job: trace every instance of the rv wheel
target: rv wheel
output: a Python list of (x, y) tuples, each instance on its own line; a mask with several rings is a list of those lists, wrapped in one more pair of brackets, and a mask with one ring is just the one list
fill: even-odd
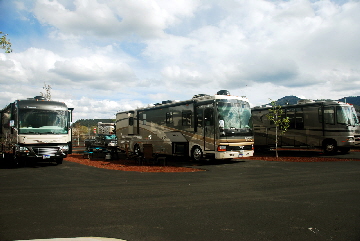
[(200, 161), (202, 158), (203, 154), (201, 148), (197, 146), (195, 146), (194, 148), (193, 146), (191, 153), (191, 157), (193, 161)]
[(329, 140), (327, 141), (325, 141), (324, 144), (323, 149), (324, 147), (324, 152), (328, 154), (335, 154), (337, 151), (337, 146), (335, 141)]

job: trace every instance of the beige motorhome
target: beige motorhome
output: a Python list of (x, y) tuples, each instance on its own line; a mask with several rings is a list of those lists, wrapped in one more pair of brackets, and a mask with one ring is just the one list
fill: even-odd
[(151, 146), (154, 153), (161, 155), (175, 155), (189, 157), (197, 161), (205, 157), (220, 159), (230, 159), (246, 157), (253, 155), (253, 134), (250, 126), (251, 110), (247, 98), (243, 97), (233, 96), (227, 91), (223, 90), (212, 96), (203, 94), (196, 95), (191, 99), (183, 101), (165, 101), (146, 108), (141, 108), (130, 111), (119, 112), (116, 116), (116, 132), (119, 148), (128, 151), (141, 155), (144, 150), (144, 145)]
[[(278, 136), (278, 147), (312, 147), (321, 148), (327, 153), (335, 153), (339, 151), (345, 153), (349, 152), (350, 148), (355, 146), (356, 131), (359, 129), (359, 121), (357, 117), (356, 112), (353, 106), (349, 104), (337, 101), (324, 101), (300, 100), (298, 104), (281, 106), (284, 112), (282, 117), (288, 117), (290, 121), (290, 126), (284, 135)], [(252, 116), (255, 144), (255, 149), (263, 149), (275, 146), (275, 124), (270, 122), (267, 116), (271, 107), (256, 107), (252, 109)]]
[(38, 96), (25, 100), (17, 100), (6, 107), (0, 112), (0, 120), (1, 126), (0, 130), (1, 142), (1, 153), (5, 160), (10, 160), (16, 163), (28, 159), (32, 159), (38, 161), (53, 161), (61, 165), (64, 158), (72, 151), (71, 132), (70, 124), (73, 108), (68, 108), (64, 102), (48, 101), (42, 96)]

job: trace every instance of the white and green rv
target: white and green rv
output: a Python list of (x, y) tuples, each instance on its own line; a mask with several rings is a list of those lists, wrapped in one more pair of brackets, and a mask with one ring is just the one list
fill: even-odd
[(43, 96), (37, 96), (26, 100), (18, 100), (6, 106), (0, 113), (0, 120), (1, 126), (0, 130), (1, 144), (0, 152), (4, 160), (10, 160), (16, 163), (29, 159), (40, 161), (53, 161), (61, 165), (63, 159), (72, 151), (71, 138), (71, 130), (70, 125), (72, 112), (73, 108), (68, 108), (64, 102), (48, 101)]

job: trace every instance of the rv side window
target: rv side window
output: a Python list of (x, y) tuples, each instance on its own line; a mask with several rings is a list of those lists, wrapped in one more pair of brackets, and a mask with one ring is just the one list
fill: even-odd
[(290, 109), (286, 109), (286, 115), (289, 119), (290, 123), (289, 121), (289, 129), (295, 129), (296, 127), (296, 121), (295, 112), (295, 108), (288, 108)]
[(185, 126), (191, 126), (192, 112), (190, 111), (183, 111), (182, 114), (182, 125)]
[[(322, 111), (320, 107), (319, 110), (319, 119), (321, 123), (322, 121), (323, 119), (324, 121), (324, 123), (327, 124), (334, 124), (335, 122), (335, 112), (334, 107), (324, 107), (323, 112)], [(324, 116), (322, 116), (322, 113), (324, 113)]]
[(205, 126), (213, 126), (214, 124), (214, 117), (213, 112), (214, 112), (212, 108), (206, 108), (204, 114)]
[(143, 125), (146, 125), (146, 114), (143, 114)]
[(133, 117), (129, 117), (129, 126), (133, 126), (134, 124), (134, 118)]
[(197, 111), (197, 126), (199, 127), (203, 127), (203, 110), (198, 108)]
[(167, 112), (166, 115), (166, 123), (168, 124), (172, 124), (173, 122), (173, 113), (171, 112)]
[(296, 108), (295, 113), (295, 128), (298, 129), (304, 129), (304, 114), (302, 108)]

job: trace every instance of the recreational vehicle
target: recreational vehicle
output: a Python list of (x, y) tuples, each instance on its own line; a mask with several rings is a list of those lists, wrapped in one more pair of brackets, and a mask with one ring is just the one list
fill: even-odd
[[(359, 126), (359, 122), (354, 107), (349, 104), (337, 101), (324, 101), (300, 100), (298, 104), (292, 105), (281, 106), (283, 113), (283, 117), (288, 117), (290, 121), (290, 125), (285, 134), (278, 136), (278, 147), (311, 147), (322, 148), (327, 153), (335, 153), (340, 150), (343, 153), (348, 153), (351, 147), (355, 147), (355, 132)], [(267, 148), (275, 145), (275, 124), (268, 119), (267, 116), (271, 107), (256, 107), (252, 109), (252, 115), (255, 144), (255, 149)]]
[(72, 151), (71, 140), (71, 131), (70, 126), (71, 116), (73, 108), (68, 108), (65, 103), (53, 101), (47, 101), (43, 96), (38, 96), (25, 100), (17, 100), (6, 107), (0, 112), (0, 120), (1, 126), (0, 130), (1, 144), (0, 152), (2, 155), (3, 159), (11, 160), (16, 163), (28, 159), (54, 161), (58, 164), (61, 164), (63, 159)]
[(217, 159), (230, 159), (253, 156), (253, 134), (250, 125), (251, 111), (248, 99), (244, 97), (232, 96), (227, 90), (223, 90), (212, 96), (203, 94), (196, 95), (191, 99), (183, 101), (164, 101), (151, 107), (141, 108), (134, 110), (117, 113), (116, 120), (116, 133), (118, 140), (118, 144), (120, 149), (133, 152), (142, 156), (145, 147), (150, 147), (154, 154), (174, 155), (190, 157), (194, 160), (198, 161), (204, 157), (211, 157)]

